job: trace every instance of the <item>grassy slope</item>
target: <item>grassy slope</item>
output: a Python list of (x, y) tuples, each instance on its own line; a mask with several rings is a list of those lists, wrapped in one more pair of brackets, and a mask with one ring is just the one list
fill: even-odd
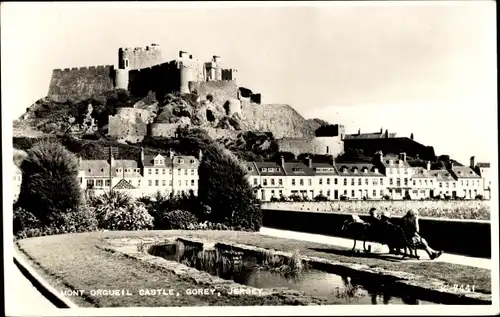
[[(135, 290), (149, 288), (175, 288), (179, 289), (203, 287), (187, 280), (183, 280), (171, 273), (154, 269), (134, 260), (98, 249), (95, 245), (104, 244), (103, 238), (113, 237), (174, 236), (183, 235), (219, 241), (229, 241), (286, 251), (293, 251), (298, 249), (301, 254), (321, 257), (344, 262), (357, 263), (399, 271), (405, 271), (429, 277), (442, 279), (451, 284), (465, 284), (474, 285), (477, 292), (491, 293), (491, 275), (489, 270), (439, 262), (392, 262), (382, 259), (347, 256), (344, 249), (315, 243), (262, 236), (256, 233), (204, 231), (145, 231), (141, 232), (102, 232), (32, 238), (19, 241), (20, 250), (35, 262), (35, 267), (55, 288), (62, 288), (66, 285), (74, 289), (128, 289)], [(220, 305), (284, 305), (283, 299), (277, 297), (257, 298), (249, 296), (235, 298), (224, 295), (220, 297), (207, 296), (203, 297), (191, 296), (135, 296), (112, 296), (87, 299), (95, 307), (126, 307), (135, 306), (148, 307), (171, 306)], [(79, 299), (74, 301), (83, 306), (88, 304)]]

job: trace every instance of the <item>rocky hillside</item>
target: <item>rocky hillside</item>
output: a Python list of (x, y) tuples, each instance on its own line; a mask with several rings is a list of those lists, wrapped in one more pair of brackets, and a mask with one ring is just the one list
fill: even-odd
[[(216, 134), (220, 135), (221, 130), (240, 131), (271, 132), (275, 138), (290, 137), (308, 138), (314, 135), (314, 131), (319, 127), (328, 123), (319, 119), (306, 120), (289, 105), (263, 105), (254, 103), (248, 100), (214, 98), (218, 93), (212, 94), (205, 92), (200, 96), (196, 92), (189, 94), (168, 94), (159, 101), (151, 91), (145, 98), (135, 97), (125, 90), (114, 90), (83, 100), (67, 100), (63, 102), (58, 102), (46, 97), (39, 100), (29, 107), (24, 115), (14, 122), (14, 136), (37, 136), (41, 134), (58, 135), (69, 134), (79, 137), (91, 135), (99, 136), (111, 135), (118, 139), (133, 141), (143, 140), (133, 135), (132, 139), (128, 138), (129, 134), (145, 134), (147, 124), (156, 124), (158, 136), (167, 136), (174, 131), (178, 125), (218, 130)], [(236, 133), (228, 133), (227, 137), (238, 135)], [(114, 120), (111, 126), (110, 115)], [(129, 107), (128, 111), (119, 110)], [(169, 130), (162, 134), (162, 130)]]

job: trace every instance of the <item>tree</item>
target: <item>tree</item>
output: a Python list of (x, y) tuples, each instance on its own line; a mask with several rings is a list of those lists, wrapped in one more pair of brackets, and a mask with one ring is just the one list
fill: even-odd
[(27, 156), (22, 163), (20, 167), (23, 174), (23, 179), (17, 206), (22, 208), (31, 213), (36, 217), (44, 224), (48, 223), (53, 214), (60, 214), (76, 208), (81, 204), (83, 199), (78, 177), (78, 164), (76, 156), (67, 150), (64, 146), (59, 143), (51, 141), (40, 141), (27, 151)]
[(213, 143), (204, 149), (203, 158), (199, 167), (199, 185), (198, 194), (201, 204), (207, 205), (211, 208), (211, 212), (209, 216), (212, 222), (225, 224), (237, 229), (245, 229), (253, 231), (258, 231), (262, 224), (262, 211), (260, 203), (256, 198), (250, 185), (246, 177), (246, 171), (234, 157), (227, 154), (220, 145)]

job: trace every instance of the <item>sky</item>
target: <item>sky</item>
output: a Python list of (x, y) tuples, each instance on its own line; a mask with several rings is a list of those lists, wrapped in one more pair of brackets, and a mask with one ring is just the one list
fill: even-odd
[(2, 65), (2, 113), (17, 118), (35, 101), (47, 94), (52, 69), (111, 64), (117, 65), (118, 47), (144, 46), (154, 43), (161, 45), (165, 60), (173, 59), (179, 50), (186, 50), (203, 61), (214, 55), (222, 56), (224, 67), (238, 69), (237, 84), (263, 94), (262, 103), (288, 103), (307, 119), (317, 117), (332, 123), (345, 125), (348, 133), (379, 131), (381, 127), (404, 137), (414, 133), (415, 140), (434, 147), (437, 155), (448, 154), (466, 165), (473, 154), (477, 161), (493, 161), (497, 158), (496, 27), (495, 1), (436, 1), (431, 3), (423, 2), (337, 2), (308, 4), (300, 3), (189, 3), (185, 4), (123, 3), (1, 3)]

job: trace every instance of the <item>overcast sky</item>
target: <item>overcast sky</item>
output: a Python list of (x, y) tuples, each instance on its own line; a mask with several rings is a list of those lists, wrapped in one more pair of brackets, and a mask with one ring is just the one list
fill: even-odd
[(348, 132), (386, 130), (408, 136), (413, 132), (417, 141), (434, 146), (437, 154), (449, 154), (466, 164), (472, 154), (479, 160), (488, 161), (496, 159), (497, 136), (496, 51), (495, 3), (487, 1), (459, 2), (446, 1), (430, 3), (420, 2), (351, 3), (333, 2), (325, 6), (291, 6), (262, 4), (258, 6), (224, 3), (216, 5), (182, 4), (138, 4), (130, 3), (112, 4), (2, 3), (2, 111), (10, 110), (10, 116), (17, 117), (32, 103), (47, 94), (52, 69), (117, 63), (117, 48), (124, 46), (144, 46), (155, 42), (162, 46), (166, 60), (172, 59), (181, 48), (204, 60), (215, 54), (223, 57), (224, 68), (238, 68), (238, 84), (263, 94), (263, 103), (288, 103), (306, 118), (319, 117), (330, 122), (346, 125)]

